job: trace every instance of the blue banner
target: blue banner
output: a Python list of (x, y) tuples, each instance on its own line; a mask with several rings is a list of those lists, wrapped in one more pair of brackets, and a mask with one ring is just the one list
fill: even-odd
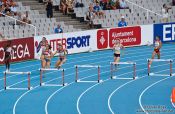
[(154, 38), (157, 36), (159, 36), (161, 41), (164, 42), (175, 42), (175, 22), (171, 23), (166, 23), (158, 24), (154, 24), (154, 30), (153, 34)]

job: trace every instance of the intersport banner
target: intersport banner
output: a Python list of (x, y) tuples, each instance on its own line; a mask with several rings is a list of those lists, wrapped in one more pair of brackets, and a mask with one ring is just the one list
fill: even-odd
[[(32, 59), (34, 59), (34, 38), (32, 37), (28, 38), (23, 38), (10, 40), (12, 41), (12, 45), (10, 46), (12, 46), (14, 50), (12, 51), (11, 62), (15, 62), (27, 60)], [(3, 64), (4, 62), (5, 53), (4, 52), (4, 47), (7, 43), (7, 41), (0, 41), (0, 64)]]
[(37, 54), (37, 47), (40, 42), (41, 42), (43, 37), (46, 37), (47, 40), (50, 45), (51, 45), (53, 53), (57, 48), (59, 43), (62, 43), (64, 48), (67, 48), (69, 53), (70, 54), (75, 53), (86, 52), (92, 49), (95, 49), (96, 47), (96, 42), (95, 37), (96, 39), (96, 30), (90, 30), (88, 31), (75, 32), (69, 33), (65, 33), (49, 35), (41, 36), (37, 36), (33, 39), (36, 41), (34, 41), (35, 49), (35, 58), (38, 59), (41, 54), (41, 49)]

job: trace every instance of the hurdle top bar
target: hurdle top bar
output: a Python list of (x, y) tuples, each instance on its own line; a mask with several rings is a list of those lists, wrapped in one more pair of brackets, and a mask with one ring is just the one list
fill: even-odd
[(137, 63), (135, 62), (120, 62), (114, 63), (116, 62), (110, 62), (110, 64), (115, 64), (113, 65), (118, 64), (118, 65), (121, 64), (131, 64), (135, 65)]
[(101, 66), (99, 65), (75, 65), (75, 67), (88, 68), (97, 68)]
[(38, 70), (43, 71), (62, 71), (66, 69), (62, 69), (52, 68), (41, 68)]
[(147, 61), (151, 61), (160, 62), (173, 62), (173, 59), (147, 59)]
[(6, 71), (3, 73), (10, 74), (31, 74), (31, 72), (12, 72)]

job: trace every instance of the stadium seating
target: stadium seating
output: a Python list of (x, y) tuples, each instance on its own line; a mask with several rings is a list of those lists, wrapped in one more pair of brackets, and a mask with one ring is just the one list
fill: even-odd
[[(117, 24), (121, 17), (121, 16), (125, 16), (125, 18), (129, 26), (136, 25), (140, 24), (139, 25), (156, 23), (160, 23), (161, 21), (161, 16), (155, 14), (150, 12), (151, 11), (152, 11), (158, 14), (161, 14), (161, 10), (164, 3), (170, 3), (173, 1), (169, 0), (130, 0), (127, 2), (129, 9), (106, 10), (103, 10), (104, 14), (105, 14), (104, 18), (100, 18), (96, 17), (92, 22), (96, 25), (100, 25), (103, 27), (117, 27)], [(43, 4), (39, 5), (37, 0), (18, 0), (21, 2), (17, 2), (18, 6), (16, 11), (23, 13), (26, 11), (30, 12), (29, 13), (29, 18), (31, 21), (32, 25), (36, 26), (36, 35), (41, 35), (52, 34), (54, 33), (54, 29), (59, 23), (63, 29), (64, 32), (68, 32), (79, 31), (83, 30), (88, 29), (88, 26), (86, 26), (78, 22), (77, 19), (73, 19), (70, 17), (61, 15), (58, 11), (54, 11), (55, 13), (54, 14), (56, 18), (52, 18), (50, 19), (46, 17), (46, 12), (40, 9), (45, 9)], [(31, 26), (27, 25), (23, 26), (19, 25), (14, 26), (15, 22), (15, 20), (8, 17), (0, 17), (0, 27), (2, 31), (1, 32), (5, 37), (12, 38), (16, 37), (14, 38), (30, 37), (35, 35), (35, 28)], [(85, 6), (81, 8), (74, 8), (74, 12), (76, 17), (79, 18), (84, 18), (85, 22), (86, 20), (86, 13), (88, 10), (89, 4), (93, 2), (90, 0), (83, 0), (83, 4), (85, 4)], [(175, 16), (175, 7), (173, 6), (172, 7), (169, 11), (170, 16), (169, 19), (170, 22), (174, 20)], [(53, 0), (53, 5), (58, 6), (60, 5), (60, 0)], [(134, 3), (135, 5), (131, 4)], [(18, 17), (13, 17), (16, 18)]]

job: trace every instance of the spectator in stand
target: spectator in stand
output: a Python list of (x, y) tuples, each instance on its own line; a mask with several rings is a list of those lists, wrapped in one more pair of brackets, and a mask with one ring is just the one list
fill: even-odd
[(120, 4), (119, 0), (116, 0), (115, 6), (116, 4), (116, 9), (120, 9)]
[[(4, 3), (1, 7), (0, 5), (0, 12), (4, 14), (5, 12), (5, 6)], [(1, 14), (1, 16), (2, 16), (2, 15)]]
[(90, 3), (89, 7), (93, 9), (93, 3)]
[[(25, 12), (25, 14), (18, 13), (18, 18), (17, 19), (23, 22), (22, 22), (17, 21), (17, 23), (18, 25), (25, 25), (25, 23), (31, 24), (31, 20), (29, 19), (29, 17), (28, 17), (28, 11)], [(24, 22), (24, 23), (21, 23)]]
[(3, 4), (2, 0), (0, 0), (0, 6), (4, 5)]
[(108, 10), (106, 8), (108, 0), (100, 0), (100, 6), (101, 6), (103, 10)]
[(123, 16), (122, 15), (121, 20), (120, 22), (119, 20), (118, 27), (126, 27), (127, 25), (126, 20), (125, 22), (125, 17)]
[(74, 0), (74, 3), (76, 8), (80, 7), (84, 7), (84, 5), (82, 1), (83, 0), (80, 0), (80, 3), (78, 0)]
[(126, 3), (125, 0), (121, 0), (120, 3), (120, 8), (123, 9), (128, 9), (129, 8)]
[(6, 3), (8, 5), (11, 7), (15, 2), (12, 0), (7, 0)]
[(67, 4), (66, 2), (67, 6), (67, 10), (66, 10), (69, 15), (71, 11), (72, 13), (73, 11), (73, 1), (71, 0), (67, 0)]
[(48, 0), (48, 2), (46, 4), (47, 17), (48, 18), (52, 18), (53, 16), (53, 4), (51, 0)]
[(12, 14), (16, 16), (17, 14), (16, 2), (15, 4), (14, 2), (10, 8), (12, 13)]
[(89, 22), (89, 27), (92, 28), (93, 26), (93, 21), (95, 17), (95, 13), (93, 11), (93, 7), (89, 7), (89, 9), (86, 15), (86, 20), (90, 21)]
[(4, 13), (9, 16), (11, 16), (12, 12), (11, 14), (11, 10), (9, 6), (10, 5), (6, 5)]
[(104, 17), (104, 13), (102, 12), (101, 7), (100, 8), (98, 1), (95, 6), (93, 8), (95, 13), (99, 18)]
[(115, 0), (109, 0), (110, 8), (111, 10), (115, 10), (116, 9), (116, 5), (114, 1)]
[(5, 38), (2, 34), (1, 32), (0, 35), (0, 41), (6, 40), (5, 39)]
[(172, 8), (170, 7), (169, 7), (165, 4), (163, 4), (162, 13), (163, 16), (162, 21), (164, 23), (168, 22), (168, 19), (169, 15), (168, 10)]
[(67, 7), (66, 0), (60, 0), (60, 9), (63, 13), (63, 15), (66, 15), (67, 13), (66, 8), (67, 10)]
[(62, 30), (61, 25), (58, 24), (54, 31), (54, 33), (63, 33), (63, 28)]

